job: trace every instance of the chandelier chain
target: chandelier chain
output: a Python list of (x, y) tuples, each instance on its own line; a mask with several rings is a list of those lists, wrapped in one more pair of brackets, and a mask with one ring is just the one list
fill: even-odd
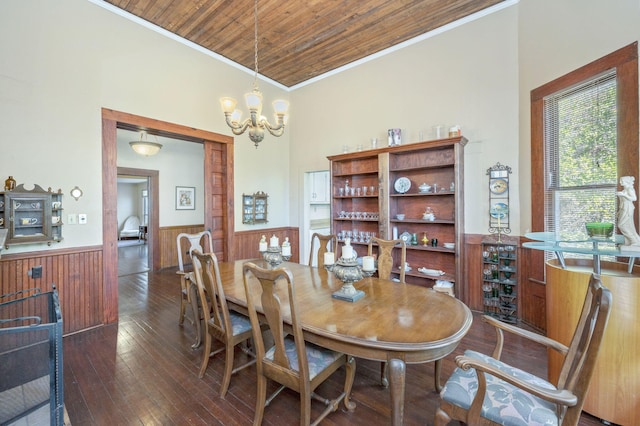
[(255, 70), (254, 77), (254, 89), (258, 88), (257, 80), (258, 76), (258, 17), (258, 0), (255, 0), (254, 5), (254, 72)]

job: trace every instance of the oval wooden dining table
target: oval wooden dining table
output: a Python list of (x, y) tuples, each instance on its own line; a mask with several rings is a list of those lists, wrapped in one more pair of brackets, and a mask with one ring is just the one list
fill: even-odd
[[(389, 382), (391, 398), (391, 424), (401, 426), (403, 419), (406, 363), (424, 363), (439, 360), (451, 353), (468, 331), (472, 323), (472, 314), (468, 307), (456, 298), (421, 286), (398, 283), (373, 277), (366, 278), (354, 284), (357, 289), (364, 291), (365, 296), (354, 303), (331, 297), (332, 293), (342, 288), (342, 282), (328, 271), (294, 263), (284, 262), (278, 267), (285, 267), (293, 273), (296, 302), (304, 334), (305, 340), (327, 348), (370, 360), (387, 361), (389, 365)], [(218, 263), (225, 295), (231, 309), (246, 313), (246, 295), (243, 282), (242, 264), (250, 261), (262, 267), (269, 266), (263, 259)], [(284, 306), (288, 306), (287, 287), (283, 286), (280, 296)], [(253, 276), (250, 283), (251, 291), (261, 292), (258, 281)], [(438, 368), (434, 378), (436, 390), (440, 388)]]

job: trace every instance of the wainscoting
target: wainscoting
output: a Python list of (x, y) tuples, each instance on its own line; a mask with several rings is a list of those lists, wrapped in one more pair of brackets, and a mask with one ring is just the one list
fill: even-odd
[[(98, 326), (103, 324), (104, 295), (103, 280), (103, 252), (101, 246), (67, 249), (4, 255), (0, 261), (0, 294), (11, 293), (35, 287), (40, 288), (42, 292), (51, 291), (54, 284), (58, 290), (63, 319), (63, 334), (68, 334)], [(31, 278), (28, 274), (31, 268), (42, 265), (42, 278)]]
[[(162, 227), (159, 230), (158, 239), (159, 237), (160, 262), (156, 269), (161, 269), (178, 266), (178, 257), (176, 247), (176, 238), (181, 233), (195, 234), (204, 231), (204, 224), (199, 224), (195, 225)], [(222, 258), (222, 253), (215, 253), (218, 258)]]
[[(92, 246), (69, 249), (3, 255), (0, 261), (0, 295), (35, 287), (49, 292), (55, 283), (59, 293), (64, 321), (64, 333), (68, 334), (105, 324), (105, 284), (103, 280), (103, 246)], [(525, 249), (520, 246), (518, 252), (519, 311), (523, 322), (541, 331), (545, 331), (545, 284), (536, 278), (537, 272), (531, 265), (536, 264), (531, 258), (537, 254), (534, 250)], [(243, 231), (233, 234), (233, 252), (236, 259), (258, 258), (258, 242), (263, 234), (268, 238), (275, 234), (282, 242), (288, 237), (292, 247), (292, 262), (299, 262), (299, 229), (295, 227), (280, 227)], [(482, 272), (481, 242), (484, 235), (465, 235), (464, 264), (465, 278), (463, 283), (467, 300), (462, 300), (473, 310), (482, 311), (481, 276)], [(177, 267), (176, 237), (180, 232), (195, 233), (204, 230), (204, 224), (161, 228), (159, 232), (160, 260), (157, 270)], [(42, 265), (43, 277), (34, 279), (27, 275), (31, 268)], [(222, 243), (214, 241), (214, 252), (222, 260), (222, 253), (218, 253), (215, 247), (222, 247)]]
[(270, 237), (274, 235), (278, 238), (281, 245), (288, 236), (291, 245), (292, 253), (291, 262), (299, 263), (299, 228), (295, 227), (283, 227), (279, 228), (259, 229), (247, 231), (243, 231), (235, 233), (235, 245), (234, 252), (236, 255), (236, 259), (249, 259), (259, 257), (259, 241), (264, 234), (268, 242)]

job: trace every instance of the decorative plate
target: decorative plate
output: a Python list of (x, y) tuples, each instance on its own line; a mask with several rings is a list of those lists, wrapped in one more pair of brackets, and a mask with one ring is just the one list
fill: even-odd
[(508, 190), (508, 184), (506, 180), (502, 179), (493, 179), (490, 183), (490, 191), (495, 194), (501, 194)]
[(401, 177), (396, 180), (394, 184), (394, 188), (397, 192), (402, 194), (407, 193), (411, 186), (411, 181), (406, 177)]
[(490, 209), (490, 213), (492, 217), (496, 218), (503, 219), (507, 216), (508, 212), (508, 208), (507, 204), (503, 203), (497, 203)]
[(405, 232), (400, 235), (399, 238), (406, 242), (404, 243), (408, 243), (411, 241), (412, 237), (413, 236), (409, 233), (405, 231)]

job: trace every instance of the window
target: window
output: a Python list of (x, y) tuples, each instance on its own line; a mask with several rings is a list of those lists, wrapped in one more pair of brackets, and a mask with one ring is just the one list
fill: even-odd
[[(627, 175), (638, 177), (638, 50), (636, 42), (531, 91), (531, 178), (532, 231), (542, 231), (583, 232), (584, 222), (599, 219), (614, 222), (616, 197), (619, 177)], [(544, 253), (531, 253), (531, 279), (544, 280)], [(634, 222), (638, 223), (638, 208)]]
[(576, 239), (584, 237), (584, 222), (615, 222), (615, 204), (618, 172), (617, 161), (617, 120), (616, 71), (612, 69), (601, 75), (544, 98), (544, 109), (545, 179), (545, 231), (551, 231), (565, 239)]

